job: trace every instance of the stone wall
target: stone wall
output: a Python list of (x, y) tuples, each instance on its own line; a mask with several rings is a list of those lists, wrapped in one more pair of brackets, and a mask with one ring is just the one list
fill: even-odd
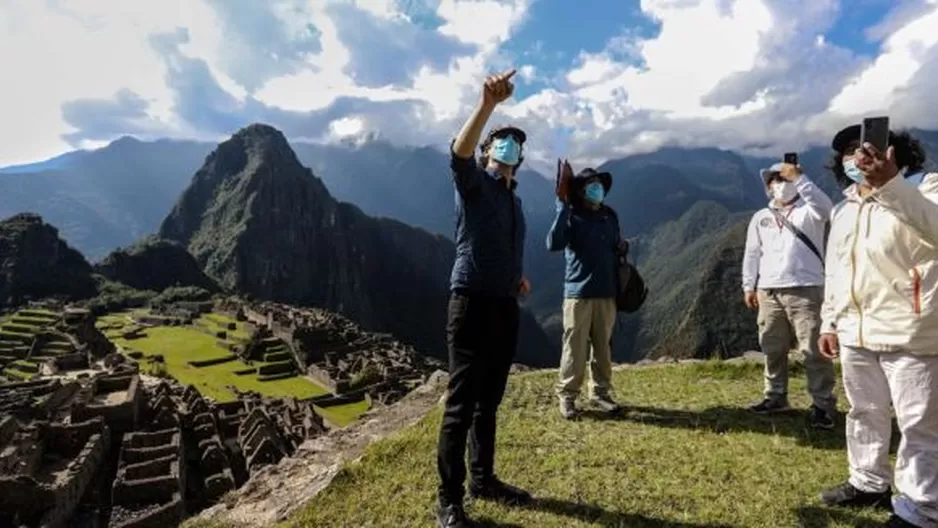
[(80, 400), (72, 406), (72, 420), (77, 421), (86, 420), (95, 416), (103, 416), (109, 426), (116, 434), (120, 434), (137, 429), (139, 421), (141, 407), (145, 398), (138, 375), (134, 373), (102, 375), (95, 378), (90, 386), (85, 389)]
[(65, 527), (86, 490), (109, 447), (110, 435), (103, 419), (99, 418), (87, 422), (66, 425), (35, 422), (9, 435), (5, 446), (0, 445), (0, 465), (8, 466), (0, 470), (0, 518), (0, 525), (18, 518), (20, 522), (29, 526)]
[(171, 525), (178, 524), (185, 514), (184, 500), (186, 488), (185, 453), (181, 429), (174, 428), (160, 431), (130, 433), (124, 436), (117, 473), (112, 488), (113, 517), (117, 520), (111, 526), (156, 526), (157, 522)]

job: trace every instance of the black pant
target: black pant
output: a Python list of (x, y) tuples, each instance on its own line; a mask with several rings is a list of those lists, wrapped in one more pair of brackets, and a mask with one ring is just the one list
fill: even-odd
[(496, 429), (496, 413), (504, 394), (511, 365), (515, 356), (519, 323), (519, 306), (514, 297), (492, 297), (455, 291), (449, 300), (447, 334), (450, 369), (448, 392), (438, 445), (439, 497), (444, 504), (460, 503), (463, 499), (466, 470), (464, 458), (468, 433), (470, 448), (470, 467), (472, 484), (480, 485), (493, 476)]

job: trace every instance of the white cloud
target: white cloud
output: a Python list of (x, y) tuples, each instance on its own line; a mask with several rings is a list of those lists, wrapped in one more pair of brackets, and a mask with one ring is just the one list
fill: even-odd
[[(78, 0), (67, 2), (0, 2), (0, 60), (7, 80), (0, 87), (0, 145), (0, 165), (30, 161), (57, 154), (72, 145), (92, 145), (124, 133), (214, 138), (252, 120), (265, 120), (296, 137), (328, 141), (376, 135), (398, 142), (445, 145), (474, 105), (484, 76), (510, 66), (518, 68), (518, 84), (538, 90), (505, 102), (492, 120), (517, 122), (530, 133), (525, 157), (534, 166), (550, 162), (559, 150), (582, 164), (673, 143), (740, 148), (826, 141), (831, 129), (870, 111), (889, 111), (900, 121), (925, 127), (938, 125), (934, 109), (938, 95), (938, 0), (906, 0), (874, 27), (856, 29), (870, 38), (883, 38), (882, 52), (873, 61), (838, 46), (825, 36), (845, 4), (836, 0), (640, 0), (641, 12), (659, 25), (660, 31), (648, 38), (630, 30), (611, 37), (603, 51), (590, 53), (569, 49), (567, 71), (557, 72), (549, 62), (558, 59), (549, 39), (521, 44), (524, 51), (508, 53), (503, 47), (541, 4), (533, 0), (274, 0), (258, 4), (208, 0)], [(373, 29), (349, 35), (349, 24), (361, 21)], [(436, 30), (419, 26), (434, 17)]]

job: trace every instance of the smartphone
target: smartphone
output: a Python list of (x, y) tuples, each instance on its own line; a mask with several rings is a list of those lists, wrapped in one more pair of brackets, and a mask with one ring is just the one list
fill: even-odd
[(861, 145), (868, 142), (874, 146), (881, 154), (885, 154), (888, 147), (889, 133), (889, 117), (885, 116), (877, 117), (863, 118), (861, 128)]
[(783, 161), (784, 163), (794, 165), (798, 165), (798, 156), (797, 152), (789, 152), (784, 154)]

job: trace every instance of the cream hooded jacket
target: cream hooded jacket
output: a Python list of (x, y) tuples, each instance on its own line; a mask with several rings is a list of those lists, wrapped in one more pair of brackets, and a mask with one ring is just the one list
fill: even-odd
[(826, 254), (825, 299), (822, 309), (822, 332), (837, 333), (841, 344), (883, 352), (904, 351), (921, 355), (938, 355), (938, 173), (925, 175), (919, 187), (898, 176), (863, 199), (854, 185), (845, 190), (845, 200), (835, 206), (831, 215), (831, 227)]

